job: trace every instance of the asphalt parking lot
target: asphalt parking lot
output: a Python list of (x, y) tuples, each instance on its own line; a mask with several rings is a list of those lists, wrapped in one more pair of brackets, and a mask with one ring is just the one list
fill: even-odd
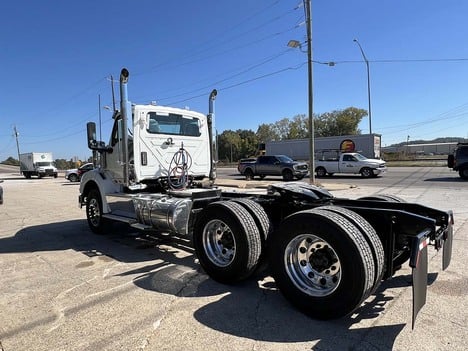
[(78, 208), (78, 185), (61, 178), (27, 179), (3, 173), (4, 204), (0, 206), (0, 351), (46, 350), (278, 350), (465, 350), (468, 342), (468, 274), (466, 268), (466, 254), (468, 250), (468, 183), (456, 182), (453, 189), (439, 188), (430, 183), (426, 187), (411, 188), (358, 186), (354, 187), (328, 185), (335, 196), (352, 198), (375, 193), (393, 193), (408, 200), (445, 210), (454, 209), (455, 225), (452, 262), (446, 271), (441, 271), (442, 253), (430, 248), (427, 303), (419, 313), (415, 329), (411, 330), (411, 270), (405, 267), (392, 279), (383, 283), (355, 314), (338, 320), (324, 322), (311, 319), (296, 311), (279, 293), (267, 271), (239, 285), (227, 286), (214, 282), (200, 270), (189, 240), (144, 235), (117, 224), (108, 235), (99, 236), (92, 233), (87, 226), (84, 210)]

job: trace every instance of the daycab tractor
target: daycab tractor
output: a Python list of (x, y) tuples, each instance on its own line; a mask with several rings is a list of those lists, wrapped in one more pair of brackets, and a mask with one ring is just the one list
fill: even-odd
[(128, 71), (123, 68), (120, 77), (120, 110), (114, 113), (114, 124), (108, 145), (96, 139), (95, 123), (88, 123), (88, 145), (97, 160), (95, 169), (84, 174), (80, 184), (79, 205), (85, 207), (88, 225), (94, 233), (108, 233), (110, 221), (124, 222), (135, 228), (191, 238), (201, 266), (212, 279), (222, 283), (232, 284), (248, 278), (265, 261), (269, 264), (271, 273), (279, 290), (297, 308), (311, 317), (321, 319), (337, 318), (352, 313), (374, 292), (383, 280), (391, 278), (404, 263), (409, 262), (413, 276), (413, 327), (417, 313), (426, 302), (428, 246), (443, 250), (442, 268), (446, 269), (451, 261), (453, 229), (453, 215), (451, 211), (442, 211), (413, 203), (407, 203), (393, 195), (372, 195), (356, 200), (337, 198), (324, 189), (304, 182), (289, 182), (274, 184), (253, 194), (226, 190), (215, 186), (216, 165), (212, 128), (216, 90), (209, 95), (209, 112), (207, 116), (189, 110), (153, 105), (132, 105), (127, 98)]

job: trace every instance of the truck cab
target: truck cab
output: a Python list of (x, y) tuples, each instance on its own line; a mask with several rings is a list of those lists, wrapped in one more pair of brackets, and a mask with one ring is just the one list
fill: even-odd
[[(201, 179), (209, 176), (210, 168), (210, 154), (208, 136), (207, 117), (200, 113), (188, 110), (154, 105), (132, 105), (131, 131), (128, 136), (126, 149), (128, 157), (128, 173), (129, 181), (134, 184), (141, 183), (147, 183), (164, 180), (171, 176), (180, 176), (184, 174), (194, 179)], [(117, 112), (108, 146), (106, 151), (102, 153), (104, 161), (101, 165), (101, 171), (109, 172), (113, 179), (124, 181), (124, 143), (121, 114)]]
[[(114, 183), (129, 189), (152, 187), (160, 190), (185, 187), (190, 183), (208, 178), (214, 178), (214, 171), (213, 153), (210, 142), (211, 138), (211, 114), (207, 116), (201, 113), (185, 109), (150, 104), (146, 105), (131, 104), (127, 97), (126, 84), (128, 77), (128, 71), (123, 70), (121, 76), (121, 109), (113, 114), (114, 124), (108, 144), (96, 140), (96, 131), (94, 122), (88, 123), (88, 145), (93, 151), (98, 168), (85, 177), (96, 177), (97, 172), (106, 175)], [(210, 102), (216, 95), (215, 89), (210, 96)]]

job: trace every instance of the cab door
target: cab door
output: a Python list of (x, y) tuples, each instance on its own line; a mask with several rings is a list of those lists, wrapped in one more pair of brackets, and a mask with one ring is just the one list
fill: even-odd
[(123, 137), (122, 128), (122, 122), (121, 118), (117, 118), (114, 122), (109, 145), (113, 150), (106, 153), (106, 160), (105, 169), (110, 172), (113, 179), (114, 180), (119, 183), (124, 183), (123, 166), (124, 162), (122, 152)]
[(340, 172), (347, 173), (359, 173), (360, 169), (360, 164), (358, 160), (352, 155), (343, 155), (342, 160), (340, 164)]

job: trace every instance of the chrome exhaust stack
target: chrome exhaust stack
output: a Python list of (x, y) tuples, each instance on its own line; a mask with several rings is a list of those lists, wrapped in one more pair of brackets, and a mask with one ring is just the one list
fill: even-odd
[(120, 151), (121, 155), (120, 159), (123, 165), (123, 181), (125, 186), (129, 186), (129, 166), (128, 143), (128, 130), (127, 126), (128, 116), (129, 110), (131, 113), (131, 105), (128, 99), (128, 95), (127, 86), (129, 76), (129, 72), (126, 68), (122, 68), (120, 76), (120, 96), (121, 100), (120, 103), (122, 123), (121, 127), (122, 131), (122, 148)]

